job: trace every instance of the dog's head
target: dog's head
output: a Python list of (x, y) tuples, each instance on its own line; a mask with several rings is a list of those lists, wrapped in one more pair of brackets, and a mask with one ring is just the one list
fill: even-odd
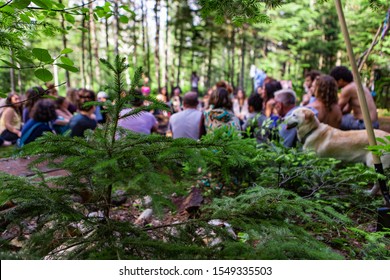
[(286, 121), (287, 129), (290, 129), (296, 127), (298, 129), (305, 126), (310, 126), (312, 128), (313, 124), (317, 124), (318, 122), (315, 115), (313, 111), (307, 108), (303, 107), (302, 107), (293, 111), (291, 115), (286, 118)]

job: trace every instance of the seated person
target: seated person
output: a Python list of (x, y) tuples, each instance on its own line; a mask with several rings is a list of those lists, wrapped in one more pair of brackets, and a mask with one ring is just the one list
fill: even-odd
[(251, 95), (248, 99), (248, 109), (249, 113), (247, 118), (245, 122), (242, 127), (242, 129), (245, 133), (247, 130), (250, 134), (250, 137), (254, 137), (257, 138), (257, 143), (261, 143), (266, 141), (266, 136), (263, 130), (263, 123), (267, 120), (266, 116), (262, 112), (262, 99), (259, 94), (256, 93)]
[[(118, 126), (132, 131), (137, 133), (150, 134), (153, 132), (157, 132), (158, 124), (157, 120), (152, 113), (146, 111), (142, 111), (142, 112), (135, 115), (131, 115), (124, 118), (122, 117), (130, 113), (134, 109), (128, 108), (127, 109), (123, 109), (120, 113), (121, 118), (119, 119)], [(138, 108), (144, 105), (143, 99), (136, 97), (135, 96), (131, 103), (134, 108)], [(136, 95), (142, 95), (141, 91), (136, 91)]]
[[(338, 103), (343, 114), (340, 129), (345, 130), (356, 130), (365, 129), (365, 125), (363, 119), (363, 114), (362, 109), (359, 102), (357, 86), (353, 80), (353, 76), (351, 72), (347, 67), (343, 66), (338, 66), (333, 68), (330, 74), (336, 81), (339, 89), (341, 89), (341, 93), (339, 97)], [(373, 98), (371, 94), (367, 88), (363, 87), (364, 92), (367, 103), (369, 113), (373, 128), (379, 128), (378, 116), (377, 109)]]
[(33, 141), (39, 137), (43, 135), (44, 132), (50, 132), (55, 133), (53, 126), (53, 122), (57, 119), (57, 117), (55, 109), (55, 105), (53, 101), (49, 99), (40, 99), (33, 107), (31, 113), (31, 117), (28, 121), (24, 126), (22, 130), (22, 134), (19, 142), (19, 146), (21, 147)]
[(342, 116), (341, 110), (338, 104), (337, 88), (337, 84), (333, 77), (326, 75), (322, 75), (317, 77), (316, 84), (314, 91), (316, 100), (307, 106), (313, 108), (318, 112), (317, 116), (320, 122), (324, 123), (336, 128), (340, 128)]
[(89, 129), (94, 130), (97, 126), (97, 122), (94, 114), (95, 110), (95, 106), (91, 105), (85, 105), (86, 102), (91, 101), (95, 101), (95, 93), (90, 90), (82, 89), (84, 90), (80, 90), (79, 102), (78, 104), (79, 114), (76, 115), (70, 120), (69, 125), (71, 132), (70, 136), (73, 137), (75, 136), (80, 137), (85, 137), (85, 131)]

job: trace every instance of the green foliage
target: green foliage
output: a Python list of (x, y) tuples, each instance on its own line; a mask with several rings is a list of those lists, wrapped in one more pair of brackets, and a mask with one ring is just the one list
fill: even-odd
[(269, 9), (274, 8), (281, 5), (284, 1), (274, 0), (261, 1), (243, 0), (242, 1), (228, 0), (229, 1), (223, 0), (212, 1), (204, 0), (199, 0), (199, 3), (202, 7), (202, 16), (205, 17), (212, 15), (214, 15), (217, 23), (223, 23), (225, 20), (225, 18), (231, 19), (234, 24), (240, 26), (244, 23), (250, 23), (265, 22), (270, 23), (270, 20), (268, 16), (264, 14), (264, 8)]
[[(211, 212), (212, 218), (222, 219), (231, 223), (234, 228), (238, 228), (249, 236), (247, 243), (255, 247), (254, 251), (248, 249), (248, 257), (259, 259), (341, 259), (341, 256), (333, 252), (310, 235), (304, 228), (308, 229), (316, 222), (322, 221), (322, 230), (326, 230), (330, 227), (339, 226), (338, 224), (349, 223), (348, 219), (338, 214), (328, 206), (324, 208), (319, 204), (302, 199), (295, 194), (281, 189), (277, 190), (264, 188), (257, 186), (248, 190), (239, 196), (232, 198), (228, 198), (216, 199), (213, 204), (205, 209)], [(301, 246), (304, 242), (305, 246)]]

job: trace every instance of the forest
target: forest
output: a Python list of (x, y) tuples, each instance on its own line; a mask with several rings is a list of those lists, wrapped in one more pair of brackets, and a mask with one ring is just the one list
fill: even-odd
[[(107, 74), (99, 62), (99, 58), (112, 58), (119, 54), (127, 59), (132, 66), (126, 76), (126, 84), (130, 84), (131, 71), (132, 67), (142, 66), (154, 92), (166, 85), (170, 90), (175, 86), (183, 87), (184, 92), (190, 88), (191, 72), (196, 71), (201, 79), (200, 86), (203, 92), (220, 80), (229, 81), (233, 87), (241, 87), (249, 92), (253, 91), (249, 66), (254, 65), (279, 80), (291, 80), (297, 93), (301, 92), (305, 72), (315, 69), (327, 74), (333, 66), (346, 64), (348, 60), (333, 1), (265, 1), (268, 6), (251, 1), (242, 1), (246, 6), (233, 14), (234, 7), (229, 7), (232, 1), (153, 1), (135, 0), (131, 1), (78, 1), (60, 2), (33, 1), (38, 7), (21, 8), (31, 1), (17, 1), (2, 8), (3, 21), (2, 28), (3, 39), (1, 45), (2, 64), (0, 74), (3, 82), (0, 89), (3, 94), (12, 90), (24, 93), (26, 89), (41, 82), (34, 73), (38, 66), (53, 73), (52, 82), (57, 85), (66, 82), (66, 86), (59, 87), (60, 94), (65, 94), (66, 87), (102, 89), (108, 78)], [(367, 57), (362, 69), (366, 84), (372, 86), (374, 77), (377, 81), (388, 76), (389, 41), (380, 34), (375, 38), (377, 31), (382, 32), (387, 10), (385, 3), (355, 0), (345, 2), (345, 16), (349, 25), (352, 42), (357, 59), (362, 60), (373, 41), (377, 43)], [(45, 64), (30, 53), (33, 48), (49, 50), (52, 58), (59, 57), (54, 64)], [(380, 80), (377, 84), (381, 93), (382, 88)], [(60, 53), (70, 48), (72, 53)]]
[[(2, 171), (11, 159), (29, 159), (29, 173), (16, 176), (8, 172), (0, 172), (0, 259), (134, 259), (153, 260), (176, 259), (191, 260), (266, 259), (373, 260), (390, 258), (389, 229), (377, 227), (377, 211), (384, 206), (383, 197), (368, 195), (374, 181), (382, 180), (389, 184), (388, 170), (382, 175), (360, 163), (353, 164), (330, 158), (319, 158), (314, 152), (302, 151), (302, 146), (287, 148), (277, 141), (267, 144), (258, 144), (255, 140), (222, 126), (198, 140), (182, 138), (175, 139), (156, 134), (125, 133), (118, 125), (122, 111), (134, 100), (136, 91), (147, 78), (152, 94), (143, 98), (147, 103), (125, 116), (136, 117), (141, 111), (168, 110), (167, 105), (154, 98), (164, 86), (170, 91), (178, 85), (186, 92), (191, 89), (191, 74), (195, 71), (200, 78), (199, 89), (200, 96), (222, 79), (250, 93), (255, 91), (250, 71), (252, 64), (276, 79), (290, 81), (299, 98), (303, 95), (305, 74), (311, 69), (327, 73), (336, 65), (350, 65), (333, 1), (227, 0), (134, 0), (99, 1), (8, 0), (0, 2), (0, 97), (14, 91), (23, 95), (31, 86), (54, 84), (62, 97), (69, 88), (85, 88), (107, 92), (110, 101), (102, 103), (110, 121), (81, 137), (48, 133), (21, 148), (13, 147), (7, 158), (0, 161)], [(387, 109), (390, 96), (390, 42), (388, 34), (389, 7), (385, 0), (353, 0), (342, 3), (363, 82), (374, 91), (378, 108)], [(390, 152), (390, 146), (388, 138), (377, 140), (381, 145), (366, 147), (378, 155)], [(93, 100), (90, 106), (100, 104)]]

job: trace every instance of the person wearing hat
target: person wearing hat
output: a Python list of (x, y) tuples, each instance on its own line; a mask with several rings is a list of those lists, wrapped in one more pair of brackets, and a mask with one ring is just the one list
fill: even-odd
[[(105, 123), (106, 121), (106, 112), (102, 111), (106, 108), (102, 105), (97, 105), (96, 108), (95, 113), (97, 122), (101, 124)], [(107, 101), (108, 97), (107, 93), (100, 91), (97, 95), (97, 101), (103, 103)]]

